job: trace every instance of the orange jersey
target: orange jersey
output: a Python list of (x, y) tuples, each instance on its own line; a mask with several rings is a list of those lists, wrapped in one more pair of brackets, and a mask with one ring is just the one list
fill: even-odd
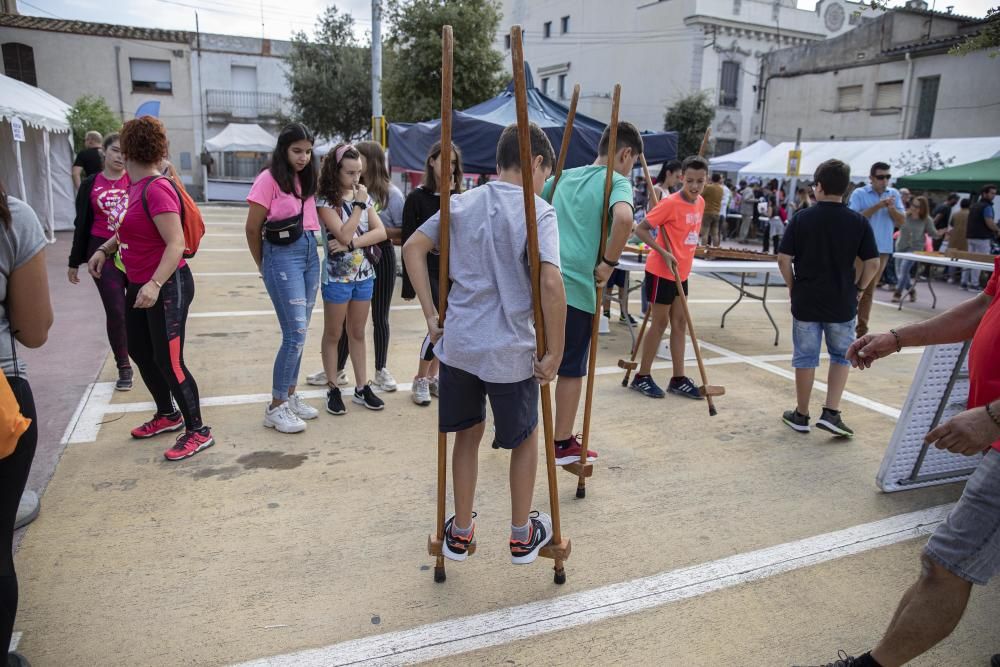
[[(663, 198), (656, 207), (647, 214), (646, 219), (650, 226), (657, 229), (656, 243), (675, 256), (682, 282), (688, 279), (692, 268), (695, 251), (698, 244), (705, 204), (704, 200), (700, 195), (694, 203), (689, 202), (682, 196), (682, 190)], [(658, 252), (650, 252), (646, 264), (646, 271), (667, 280), (676, 281), (668, 266)], [(665, 238), (669, 240), (669, 247), (664, 242)]]

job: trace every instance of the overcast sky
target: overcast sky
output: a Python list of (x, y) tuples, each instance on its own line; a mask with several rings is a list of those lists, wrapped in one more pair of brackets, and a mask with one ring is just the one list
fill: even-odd
[[(195, 30), (195, 14), (197, 10), (201, 30), (205, 32), (255, 36), (262, 36), (277, 39), (288, 39), (293, 32), (301, 30), (311, 33), (316, 18), (328, 4), (336, 4), (339, 9), (350, 12), (355, 19), (359, 38), (371, 30), (371, 0), (342, 0), (332, 3), (322, 0), (297, 0), (290, 2), (275, 0), (33, 0), (18, 0), (19, 11), (24, 14), (140, 26), (190, 30)], [(928, 0), (941, 11), (953, 4), (955, 13), (974, 16), (984, 16), (988, 8), (996, 4), (997, 0)], [(799, 8), (814, 9), (815, 0), (798, 0)], [(902, 0), (892, 0), (891, 5), (903, 5)]]

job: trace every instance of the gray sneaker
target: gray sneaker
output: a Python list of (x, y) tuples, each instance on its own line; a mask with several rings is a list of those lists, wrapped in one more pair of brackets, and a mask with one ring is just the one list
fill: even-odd
[(840, 411), (835, 411), (824, 407), (821, 417), (816, 423), (817, 428), (824, 430), (842, 438), (850, 438), (854, 436), (854, 431), (843, 422)]
[(389, 393), (397, 391), (397, 382), (387, 368), (384, 368), (377, 371), (373, 382), (372, 383), (376, 388)]
[(429, 379), (425, 377), (416, 377), (413, 381), (411, 391), (411, 398), (414, 403), (421, 406), (427, 406), (431, 404), (431, 396), (429, 388)]
[(436, 376), (429, 378), (429, 390), (431, 395), (435, 397), (439, 397), (439, 389), (440, 385), (439, 381), (439, 377)]
[(811, 429), (809, 423), (809, 417), (798, 412), (797, 408), (783, 412), (783, 422), (788, 426), (794, 430), (801, 433), (809, 433)]
[(15, 531), (32, 522), (38, 516), (40, 508), (40, 499), (36, 492), (25, 489), (20, 499), (15, 520), (14, 527)]
[(327, 377), (325, 371), (321, 371), (311, 374), (307, 376), (306, 381), (308, 385), (317, 386), (327, 386)]

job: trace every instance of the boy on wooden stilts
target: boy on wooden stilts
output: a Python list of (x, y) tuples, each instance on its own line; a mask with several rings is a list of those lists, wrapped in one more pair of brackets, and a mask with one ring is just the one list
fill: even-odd
[[(568, 306), (566, 315), (565, 348), (555, 392), (555, 441), (557, 465), (566, 465), (580, 460), (581, 443), (573, 431), (588, 365), (592, 320), (597, 311), (596, 288), (607, 283), (632, 232), (634, 222), (632, 186), (628, 178), (643, 150), (642, 139), (637, 127), (621, 120), (618, 125), (616, 154), (608, 158), (610, 131), (606, 128), (599, 144), (598, 156), (593, 164), (563, 171), (552, 202), (558, 218), (562, 272)], [(609, 162), (614, 172), (609, 207), (612, 223), (604, 257), (598, 258), (604, 201), (606, 172)], [(550, 198), (551, 178), (543, 192), (543, 197)], [(587, 461), (595, 461), (598, 453), (588, 450)]]
[[(539, 361), (537, 355), (517, 127), (513, 124), (504, 129), (496, 150), (499, 179), (450, 199), (450, 244), (458, 250), (449, 257), (450, 288), (444, 329), (440, 328), (427, 270), (427, 254), (439, 246), (440, 214), (430, 217), (405, 244), (403, 252), (409, 276), (418, 297), (440, 365), (439, 429), (443, 433), (456, 433), (453, 455), (454, 512), (445, 523), (443, 554), (451, 560), (464, 561), (476, 539), (473, 506), (478, 470), (478, 448), (484, 433), (487, 396), (493, 412), (498, 446), (512, 450), (510, 467), (511, 519), (510, 551), (513, 564), (532, 563), (552, 537), (552, 524), (549, 515), (531, 510), (538, 456), (538, 418), (539, 384), (553, 380), (563, 355), (566, 301), (560, 270), (559, 237), (555, 209), (536, 196), (535, 200), (541, 268), (541, 294), (547, 348)], [(555, 163), (553, 148), (539, 126), (530, 124), (533, 183), (523, 184), (539, 194)]]
[[(687, 323), (682, 307), (672, 307), (680, 288), (688, 295), (688, 280), (693, 264), (694, 254), (699, 242), (705, 203), (701, 195), (708, 177), (708, 162), (700, 156), (690, 156), (682, 162), (681, 190), (665, 196), (636, 229), (636, 236), (653, 250), (647, 258), (645, 280), (643, 288), (651, 310), (649, 330), (644, 338), (640, 368), (629, 387), (651, 398), (664, 398), (666, 392), (655, 383), (651, 375), (651, 368), (667, 325), (671, 327), (670, 342), (673, 375), (668, 385), (668, 391), (692, 399), (703, 400), (698, 386), (684, 374), (684, 361)], [(650, 232), (655, 228), (659, 231), (655, 240)], [(664, 239), (669, 240), (669, 246), (664, 243)]]

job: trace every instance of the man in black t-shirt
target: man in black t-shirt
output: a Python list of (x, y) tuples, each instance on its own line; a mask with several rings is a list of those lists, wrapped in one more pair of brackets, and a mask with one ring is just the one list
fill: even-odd
[[(850, 167), (839, 160), (829, 160), (819, 165), (814, 175), (817, 204), (796, 213), (782, 237), (778, 258), (779, 268), (790, 290), (793, 321), (793, 366), (795, 370), (797, 407), (783, 413), (783, 422), (798, 432), (809, 433), (809, 402), (819, 360), (821, 341), (825, 337), (830, 359), (827, 398), (817, 427), (841, 437), (852, 437), (854, 432), (842, 421), (839, 406), (850, 368), (846, 353), (854, 338), (858, 299), (879, 271), (880, 261), (873, 231), (866, 218), (843, 204), (843, 196), (849, 184)], [(856, 270), (856, 261), (861, 261), (861, 271)]]
[[(956, 193), (951, 193), (945, 202), (933, 209), (932, 216), (933, 222), (936, 229), (940, 230), (948, 228), (950, 221), (952, 209), (958, 204), (959, 197)], [(944, 234), (933, 240), (933, 250), (939, 251), (944, 240)]]
[(103, 138), (99, 132), (88, 131), (85, 138), (85, 148), (77, 154), (72, 169), (72, 176), (74, 187), (74, 191), (78, 190), (83, 179), (100, 172), (103, 168), (103, 156), (101, 149)]

